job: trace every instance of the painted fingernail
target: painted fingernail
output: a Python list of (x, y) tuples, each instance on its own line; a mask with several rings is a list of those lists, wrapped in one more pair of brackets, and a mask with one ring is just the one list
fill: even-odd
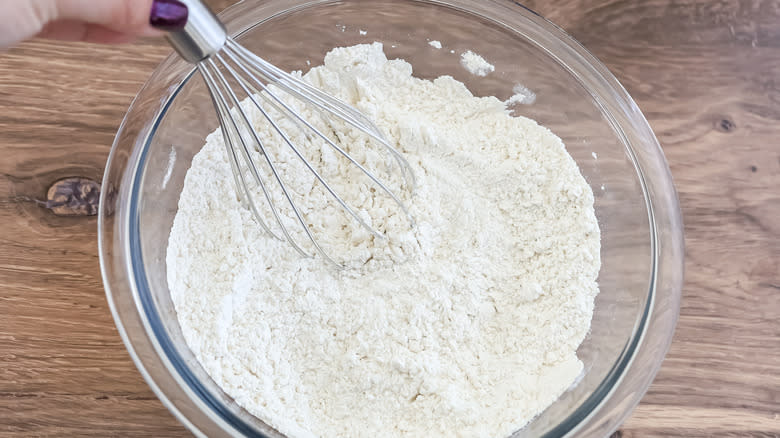
[(154, 0), (151, 8), (149, 24), (153, 27), (161, 30), (170, 31), (177, 31), (183, 29), (187, 23), (188, 13), (188, 9), (185, 4), (177, 0)]

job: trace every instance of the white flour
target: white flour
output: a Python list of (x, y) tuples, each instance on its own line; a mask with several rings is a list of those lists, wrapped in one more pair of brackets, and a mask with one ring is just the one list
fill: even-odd
[[(388, 215), (378, 226), (389, 236), (388, 241), (376, 241), (349, 221), (326, 205), (327, 196), (312, 191), (311, 175), (290, 165), (298, 159), (271, 144), (301, 198), (299, 203), (325, 242), (351, 261), (351, 269), (336, 271), (319, 259), (303, 259), (286, 243), (268, 238), (236, 198), (220, 132), (212, 134), (188, 171), (167, 252), (168, 281), (186, 342), (213, 379), (244, 408), (290, 437), (334, 437), (434, 436), (508, 437), (557, 399), (575, 380), (584, 367), (574, 353), (589, 329), (600, 264), (600, 236), (594, 212), (592, 192), (559, 138), (530, 119), (509, 117), (505, 104), (494, 97), (474, 98), (464, 85), (447, 76), (430, 81), (413, 78), (411, 65), (401, 60), (387, 61), (379, 43), (332, 50), (321, 66), (304, 75), (311, 83), (349, 102), (373, 118), (411, 162), (419, 182), (414, 196), (405, 200), (418, 224), (414, 230), (383, 196), (368, 197), (361, 206)], [(327, 148), (309, 148), (308, 154), (332, 176), (348, 171)], [(357, 200), (371, 187), (363, 180), (348, 180), (337, 188)], [(357, 147), (351, 150), (368, 163), (379, 159)]]
[(461, 54), (461, 64), (466, 70), (475, 75), (484, 77), (495, 70), (495, 67), (481, 56), (471, 51), (467, 51)]
[(513, 94), (506, 102), (507, 106), (511, 106), (521, 104), (528, 105), (533, 104), (536, 100), (536, 94), (525, 86), (521, 84), (516, 84), (513, 88)]

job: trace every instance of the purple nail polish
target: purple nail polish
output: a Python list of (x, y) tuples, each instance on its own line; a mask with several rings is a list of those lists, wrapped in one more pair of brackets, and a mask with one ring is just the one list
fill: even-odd
[(149, 24), (153, 27), (161, 30), (170, 31), (177, 31), (183, 29), (187, 23), (188, 13), (188, 9), (185, 4), (177, 0), (154, 0), (151, 8)]

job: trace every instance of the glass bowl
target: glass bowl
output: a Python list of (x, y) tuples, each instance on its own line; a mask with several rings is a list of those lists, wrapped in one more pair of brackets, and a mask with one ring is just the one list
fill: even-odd
[[(333, 47), (380, 41), (389, 57), (409, 60), (417, 77), (430, 78), (448, 74), (465, 83), (475, 95), (509, 99), (516, 84), (524, 85), (538, 96), (533, 104), (516, 106), (514, 112), (537, 120), (561, 137), (593, 190), (602, 237), (602, 266), (591, 331), (577, 352), (586, 367), (580, 381), (514, 437), (607, 436), (628, 416), (651, 383), (670, 344), (678, 313), (683, 271), (682, 226), (677, 197), (665, 158), (645, 118), (623, 88), (601, 63), (559, 28), (512, 1), (360, 0), (245, 0), (220, 14), (228, 29), (244, 45), (285, 70), (305, 70), (321, 63), (326, 52)], [(204, 84), (191, 66), (173, 54), (159, 66), (133, 102), (116, 136), (104, 177), (99, 220), (99, 245), (103, 278), (111, 310), (123, 340), (142, 375), (170, 411), (195, 434), (211, 436), (282, 436), (240, 407), (209, 378), (183, 340), (167, 287), (165, 250), (185, 175), (207, 134), (219, 126)], [(459, 65), (459, 54), (472, 49), (495, 65), (496, 71), (486, 77), (473, 76)], [(443, 42), (440, 51), (428, 44), (429, 39)]]

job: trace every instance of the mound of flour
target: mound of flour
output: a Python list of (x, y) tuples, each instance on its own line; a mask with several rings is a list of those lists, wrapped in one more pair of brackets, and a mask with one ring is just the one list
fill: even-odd
[[(355, 226), (328, 226), (333, 216), (345, 216), (328, 205), (328, 196), (316, 191), (310, 173), (294, 167), (295, 157), (269, 141), (298, 196), (301, 209), (329, 246), (352, 261), (348, 270), (336, 270), (319, 258), (303, 259), (291, 246), (266, 236), (235, 195), (221, 132), (214, 132), (194, 159), (184, 184), (167, 251), (168, 282), (185, 340), (209, 375), (244, 408), (289, 437), (331, 437), (438, 436), (499, 437), (511, 435), (557, 399), (584, 369), (575, 352), (589, 330), (600, 265), (600, 234), (593, 208), (594, 195), (559, 138), (530, 119), (509, 116), (505, 104), (494, 97), (476, 98), (462, 84), (447, 76), (430, 81), (413, 78), (411, 65), (402, 60), (387, 60), (379, 43), (334, 49), (320, 66), (303, 75), (307, 81), (345, 100), (373, 118), (411, 164), (417, 178), (417, 191), (405, 200), (418, 225), (414, 228), (381, 196), (370, 197), (370, 184), (356, 176), (325, 147), (305, 151), (330, 177), (346, 172), (347, 180), (336, 187), (358, 201), (359, 209), (386, 216), (378, 226), (389, 238), (376, 239)], [(380, 159), (355, 147), (351, 150), (363, 163)], [(349, 141), (351, 134), (346, 128), (334, 134)], [(253, 113), (260, 132), (269, 128)]]

